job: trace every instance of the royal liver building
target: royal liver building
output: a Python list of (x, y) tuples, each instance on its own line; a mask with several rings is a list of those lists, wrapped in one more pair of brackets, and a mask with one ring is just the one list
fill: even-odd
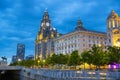
[(49, 19), (49, 15), (47, 11), (45, 11), (43, 17), (41, 21), (40, 30), (38, 32), (35, 44), (35, 59), (39, 59), (37, 58), (41, 59), (45, 59), (48, 55), (49, 56), (54, 53), (54, 41), (53, 40), (54, 38), (59, 36), (59, 34), (56, 29), (52, 27), (50, 17)]

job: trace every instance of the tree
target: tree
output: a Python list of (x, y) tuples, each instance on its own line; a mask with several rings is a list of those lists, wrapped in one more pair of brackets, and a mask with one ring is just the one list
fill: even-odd
[(67, 64), (68, 60), (68, 56), (63, 54), (60, 54), (56, 57), (59, 59), (57, 63), (58, 64)]
[(97, 69), (97, 67), (100, 68), (100, 65), (103, 65), (102, 61), (104, 56), (103, 57), (104, 53), (102, 46), (93, 45), (92, 49), (90, 51), (91, 54), (93, 59), (91, 60), (93, 60), (92, 63), (94, 66), (95, 64)]
[(68, 63), (69, 66), (75, 66), (81, 64), (80, 57), (78, 54), (78, 53), (77, 49), (75, 52), (74, 50), (70, 56)]
[(103, 51), (102, 57), (103, 57), (100, 64), (102, 65), (100, 66), (108, 65), (109, 63), (109, 59), (108, 52), (107, 51)]
[(47, 66), (51, 64), (51, 57), (47, 57), (45, 60), (45, 65)]
[(85, 51), (81, 53), (82, 60), (84, 63), (84, 70), (85, 68), (85, 63), (88, 63), (90, 65), (90, 69), (91, 69), (91, 65), (93, 60), (92, 53), (91, 55), (90, 51)]
[(120, 47), (118, 47), (112, 46), (114, 47), (110, 46), (109, 45), (108, 50), (109, 62), (110, 64), (115, 62), (116, 63), (120, 63)]

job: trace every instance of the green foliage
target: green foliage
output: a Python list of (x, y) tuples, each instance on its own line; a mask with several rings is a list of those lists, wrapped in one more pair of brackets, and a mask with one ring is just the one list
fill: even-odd
[(68, 63), (69, 66), (73, 66), (71, 65), (75, 66), (80, 64), (80, 57), (78, 53), (78, 51), (73, 51), (71, 55), (70, 56)]
[(102, 46), (98, 46), (94, 45), (90, 51), (91, 56), (92, 54), (93, 59), (92, 60), (92, 64), (97, 66), (98, 67), (103, 66), (107, 64), (108, 64), (109, 57), (108, 59), (107, 54), (105, 50), (103, 50)]
[(112, 62), (120, 63), (120, 47), (117, 47), (113, 46), (113, 47), (109, 46), (108, 49), (108, 51), (109, 63), (114, 63)]
[(10, 66), (14, 66), (18, 65), (19, 66), (30, 67), (36, 65), (34, 63), (36, 62), (33, 60), (22, 60), (24, 61), (14, 62), (16, 63), (11, 63)]
[(109, 63), (109, 59), (108, 52), (104, 50), (103, 49), (102, 47), (94, 45), (91, 50), (87, 51), (84, 51), (81, 55), (83, 63), (84, 62), (89, 64), (90, 66), (92, 64), (98, 66), (96, 67), (103, 66)]
[(83, 62), (85, 62), (89, 64), (92, 64), (93, 58), (92, 54), (90, 54), (90, 51), (85, 51), (81, 53), (82, 61)]
[(91, 49), (92, 50), (82, 52), (81, 55), (82, 56), (79, 56), (78, 51), (74, 51), (70, 54), (68, 55), (67, 53), (66, 55), (62, 54), (54, 54), (50, 57), (48, 57), (45, 59), (45, 63), (41, 60), (40, 59), (34, 60), (28, 60), (17, 62), (11, 64), (9, 65), (15, 66), (13, 65), (18, 65), (28, 67), (30, 67), (34, 65), (36, 66), (40, 66), (42, 67), (44, 65), (48, 66), (51, 65), (52, 65), (52, 66), (57, 64), (64, 65), (74, 66), (79, 65), (83, 63), (88, 63), (90, 65), (92, 64), (98, 66), (96, 67), (107, 65), (114, 62), (116, 63), (120, 63), (120, 48), (118, 47), (108, 47), (107, 50), (106, 50), (99, 46), (94, 45)]
[(69, 56), (67, 55), (61, 54), (55, 55), (57, 54), (53, 54), (52, 57), (50, 57), (46, 58), (45, 63), (46, 65), (50, 65), (61, 64), (67, 64)]

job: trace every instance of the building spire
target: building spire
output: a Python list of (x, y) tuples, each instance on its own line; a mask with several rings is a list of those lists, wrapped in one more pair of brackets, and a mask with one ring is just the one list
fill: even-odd
[(49, 20), (49, 15), (47, 9), (47, 7), (44, 12), (43, 19), (45, 20)]
[(116, 19), (114, 18), (119, 18), (118, 14), (113, 10), (112, 10), (107, 19), (113, 18)]
[(116, 11), (112, 10), (113, 13)]
[(46, 7), (44, 12), (48, 12), (48, 9)]

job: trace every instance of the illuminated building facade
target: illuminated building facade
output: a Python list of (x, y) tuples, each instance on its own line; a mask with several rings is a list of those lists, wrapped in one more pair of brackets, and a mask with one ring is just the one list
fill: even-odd
[(49, 56), (54, 53), (54, 41), (53, 40), (54, 38), (59, 36), (59, 34), (56, 29), (52, 27), (50, 17), (49, 19), (49, 15), (47, 11), (45, 11), (43, 17), (42, 22), (41, 20), (40, 30), (38, 32), (35, 44), (35, 59), (39, 59), (37, 58), (41, 59), (45, 59), (48, 55)]
[(45, 10), (42, 21), (41, 22), (40, 30), (38, 32), (36, 40), (35, 49), (35, 59), (39, 59), (37, 58), (43, 59), (47, 57), (45, 56), (49, 56), (53, 53), (58, 54), (62, 53), (63, 54), (67, 54), (71, 53), (75, 50), (78, 50), (79, 52), (80, 53), (84, 51), (85, 50), (89, 50), (94, 45), (102, 46), (105, 47), (109, 45), (110, 46), (120, 46), (120, 18), (117, 13), (116, 14), (113, 10), (110, 14), (107, 19), (107, 31), (106, 33), (102, 32), (94, 31), (85, 29), (81, 20), (78, 20), (77, 25), (75, 28), (75, 30), (71, 32), (60, 36), (60, 35), (57, 31), (57, 30), (52, 27), (51, 22), (49, 18), (48, 12), (46, 11)]
[(117, 13), (116, 14), (114, 10), (113, 9), (107, 19), (107, 27), (108, 25), (107, 29), (108, 41), (108, 45), (112, 46), (116, 46), (120, 47), (120, 18)]
[(78, 50), (79, 53), (84, 52), (82, 51), (90, 49), (93, 45), (103, 46), (107, 46), (107, 34), (102, 32), (91, 31), (84, 28), (83, 24), (82, 24), (81, 20), (78, 20), (77, 25), (74, 31), (63, 35), (59, 37), (54, 40), (55, 45), (54, 49), (56, 54), (60, 54), (60, 53), (64, 54), (68, 54), (73, 52), (74, 50)]

